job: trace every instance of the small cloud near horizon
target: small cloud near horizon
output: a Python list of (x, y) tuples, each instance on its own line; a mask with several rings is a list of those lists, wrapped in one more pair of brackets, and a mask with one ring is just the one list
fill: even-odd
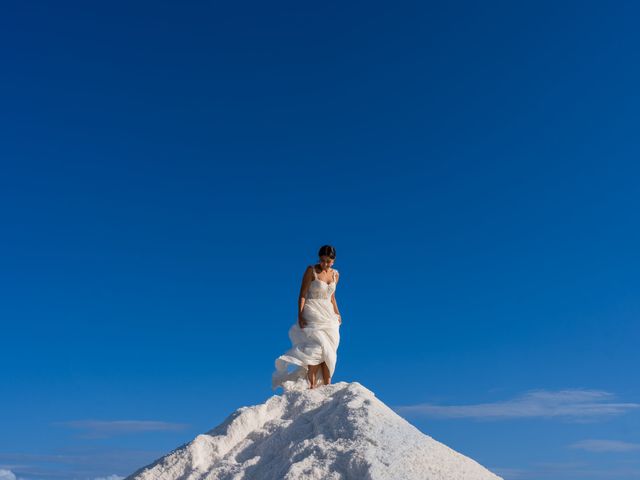
[(603, 452), (625, 452), (640, 451), (640, 443), (634, 443), (612, 440), (589, 439), (576, 442), (568, 446), (570, 448), (583, 450), (596, 453)]
[(537, 462), (532, 464), (525, 468), (495, 468), (491, 470), (506, 479), (529, 480), (546, 480), (569, 479), (582, 480), (589, 478), (600, 480), (608, 479), (633, 478), (640, 478), (640, 469), (637, 464), (619, 465), (611, 467), (600, 466), (591, 462), (580, 461), (578, 462)]
[[(137, 449), (94, 446), (87, 441), (84, 446), (73, 448), (64, 448), (58, 453), (23, 453), (18, 452), (8, 453), (0, 451), (0, 470), (5, 469), (11, 470), (16, 476), (16, 480), (47, 480), (51, 479), (66, 480), (122, 480), (124, 472), (132, 472), (166, 454), (166, 450), (141, 450)], [(0, 476), (0, 480), (14, 480), (13, 477), (4, 478)], [(120, 474), (111, 473), (120, 470)]]
[(2, 468), (1, 470), (0, 468), (0, 480), (17, 480), (16, 476), (11, 470)]
[(103, 421), (95, 420), (75, 420), (77, 421), (55, 422), (53, 425), (61, 426), (74, 429), (84, 430), (87, 432), (80, 438), (104, 438), (115, 435), (122, 434), (137, 433), (153, 431), (176, 431), (188, 428), (188, 424), (157, 421), (131, 420)]
[(515, 398), (497, 402), (465, 405), (439, 405), (426, 403), (406, 406), (397, 406), (393, 408), (398, 414), (423, 416), (435, 418), (470, 418), (488, 420), (527, 418), (551, 418), (555, 417), (576, 420), (585, 420), (603, 417), (619, 415), (640, 407), (639, 403), (620, 403), (612, 401), (615, 396), (609, 392), (593, 390), (568, 389), (557, 391), (536, 390), (527, 392)]

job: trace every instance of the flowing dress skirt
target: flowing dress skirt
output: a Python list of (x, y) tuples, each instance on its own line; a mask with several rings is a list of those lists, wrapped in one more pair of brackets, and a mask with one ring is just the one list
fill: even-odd
[[(307, 378), (308, 365), (318, 365), (325, 362), (332, 377), (335, 370), (337, 359), (337, 351), (340, 339), (338, 315), (334, 312), (331, 300), (327, 299), (306, 299), (302, 314), (306, 322), (305, 328), (300, 328), (297, 322), (290, 327), (288, 334), (292, 345), (290, 349), (274, 361), (276, 369), (272, 376), (272, 389), (282, 386), (284, 391), (308, 389), (310, 385)], [(324, 381), (320, 369), (317, 374), (317, 385), (323, 385)], [(288, 370), (289, 366), (294, 366), (292, 371)]]

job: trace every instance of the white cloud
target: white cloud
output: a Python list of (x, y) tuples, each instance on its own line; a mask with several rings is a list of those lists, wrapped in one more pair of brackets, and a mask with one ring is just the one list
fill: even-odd
[(103, 438), (114, 435), (128, 433), (136, 433), (152, 431), (174, 431), (186, 428), (187, 424), (165, 422), (161, 421), (126, 420), (112, 421), (85, 420), (76, 420), (78, 421), (58, 422), (54, 424), (57, 425), (75, 429), (86, 430), (82, 438)]
[(520, 468), (498, 467), (492, 467), (488, 469), (494, 473), (504, 478), (509, 480), (514, 479), (526, 478), (529, 473), (525, 470)]
[(567, 390), (553, 391), (537, 390), (528, 392), (512, 399), (497, 402), (466, 405), (438, 405), (426, 403), (414, 405), (393, 407), (398, 413), (408, 415), (415, 415), (439, 418), (470, 418), (496, 420), (500, 419), (553, 417), (583, 420), (623, 414), (630, 410), (640, 408), (640, 403), (623, 403), (613, 402), (614, 395), (608, 392), (593, 390)]
[[(17, 480), (45, 480), (58, 479), (93, 480), (99, 478), (110, 480), (122, 480), (120, 476), (113, 474), (114, 471), (127, 472), (132, 472), (166, 454), (164, 450), (143, 450), (87, 445), (66, 448), (60, 453), (5, 453), (0, 451), (0, 469), (9, 469), (16, 473)], [(0, 480), (7, 480), (1, 476)]]
[(526, 468), (492, 468), (491, 470), (497, 473), (507, 480), (556, 480), (560, 479), (567, 480), (583, 480), (587, 479), (600, 480), (619, 480), (622, 478), (640, 478), (640, 466), (636, 463), (624, 465), (623, 464), (607, 467), (583, 461), (584, 462), (550, 462), (536, 463), (532, 464)]
[(0, 480), (17, 480), (17, 478), (15, 474), (10, 470), (6, 469), (0, 469)]
[(577, 442), (569, 445), (570, 448), (579, 449), (591, 452), (623, 452), (640, 451), (640, 443), (633, 443), (611, 440), (606, 440), (590, 439)]
[(123, 480), (125, 477), (117, 475), (113, 474), (115, 475), (110, 475), (106, 477), (98, 477), (93, 480)]

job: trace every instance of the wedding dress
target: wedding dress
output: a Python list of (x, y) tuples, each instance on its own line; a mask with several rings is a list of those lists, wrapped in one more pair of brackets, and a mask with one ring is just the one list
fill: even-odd
[[(306, 293), (302, 316), (307, 324), (301, 329), (297, 321), (290, 328), (288, 333), (292, 346), (286, 353), (278, 357), (275, 361), (276, 370), (272, 375), (272, 390), (282, 386), (284, 391), (308, 389), (310, 385), (307, 377), (308, 365), (318, 365), (325, 361), (332, 378), (335, 369), (337, 358), (337, 351), (340, 339), (339, 329), (340, 323), (339, 317), (334, 311), (331, 297), (336, 289), (336, 276), (337, 270), (334, 269), (332, 283), (327, 283), (319, 279), (314, 267), (312, 266), (314, 277)], [(324, 385), (322, 370), (318, 368), (316, 385)], [(293, 372), (288, 370), (288, 366), (294, 366)]]

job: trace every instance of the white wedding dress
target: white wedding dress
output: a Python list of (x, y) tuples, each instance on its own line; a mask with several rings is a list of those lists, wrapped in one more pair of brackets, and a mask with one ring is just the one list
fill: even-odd
[[(313, 266), (314, 279), (309, 286), (305, 299), (302, 315), (307, 324), (301, 329), (297, 321), (290, 328), (288, 333), (292, 346), (286, 353), (278, 357), (275, 361), (276, 370), (272, 375), (272, 390), (282, 386), (284, 391), (308, 389), (310, 385), (307, 377), (308, 365), (318, 365), (325, 361), (332, 378), (335, 369), (340, 335), (339, 331), (340, 323), (339, 317), (334, 311), (331, 297), (336, 289), (336, 276), (337, 270), (334, 270), (332, 283), (327, 283), (318, 278)], [(318, 369), (316, 376), (318, 385), (324, 385), (322, 370)], [(293, 371), (288, 370), (289, 365), (294, 367)]]

